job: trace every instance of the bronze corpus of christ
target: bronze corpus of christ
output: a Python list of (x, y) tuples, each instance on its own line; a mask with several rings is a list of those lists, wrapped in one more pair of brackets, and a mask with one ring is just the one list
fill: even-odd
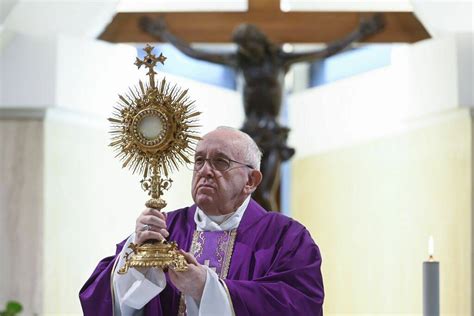
[(278, 196), (278, 191), (280, 184), (280, 169), (281, 163), (291, 158), (296, 151), (292, 148), (288, 147), (286, 143), (290, 129), (280, 124), (279, 119), (282, 103), (284, 76), (293, 64), (301, 62), (312, 62), (326, 58), (342, 51), (354, 42), (361, 41), (383, 29), (384, 22), (382, 14), (375, 14), (370, 18), (361, 20), (358, 27), (343, 38), (330, 43), (323, 49), (307, 52), (285, 52), (282, 47), (274, 44), (253, 24), (241, 24), (236, 27), (231, 38), (238, 48), (235, 52), (211, 52), (195, 48), (173, 34), (169, 31), (163, 18), (154, 19), (144, 16), (140, 21), (141, 28), (146, 32), (159, 39), (170, 43), (184, 54), (193, 58), (231, 67), (243, 76), (243, 99), (245, 114), (245, 120), (241, 130), (250, 135), (256, 142), (263, 152), (261, 168), (263, 175), (263, 180), (253, 196), (265, 209), (274, 210), (279, 209)]

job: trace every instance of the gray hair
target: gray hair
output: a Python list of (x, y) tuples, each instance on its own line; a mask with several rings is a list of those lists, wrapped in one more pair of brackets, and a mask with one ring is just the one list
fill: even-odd
[(245, 161), (247, 163), (254, 167), (256, 170), (260, 170), (260, 167), (262, 156), (263, 155), (260, 149), (254, 140), (246, 133), (238, 129), (232, 127), (224, 126), (220, 126), (215, 129), (218, 130), (225, 130), (230, 131), (236, 133), (243, 143), (245, 147), (243, 152)]

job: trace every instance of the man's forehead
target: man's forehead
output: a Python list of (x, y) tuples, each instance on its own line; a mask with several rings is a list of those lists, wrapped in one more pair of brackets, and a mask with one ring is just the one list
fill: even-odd
[(231, 150), (234, 146), (231, 140), (222, 141), (224, 140), (218, 140), (212, 139), (210, 140), (206, 139), (202, 139), (198, 144), (196, 148), (196, 153), (210, 152), (224, 154), (231, 152), (233, 150)]
[(213, 156), (222, 156), (231, 157), (232, 155), (233, 154), (229, 151), (217, 149), (218, 148), (200, 149), (198, 148), (195, 152), (195, 156), (199, 156), (203, 155), (210, 154)]
[(198, 144), (196, 148), (196, 154), (210, 153), (215, 154), (220, 154), (228, 156), (232, 156), (239, 151), (240, 146), (240, 142), (239, 138), (234, 135), (230, 135), (211, 133), (204, 136), (203, 138)]

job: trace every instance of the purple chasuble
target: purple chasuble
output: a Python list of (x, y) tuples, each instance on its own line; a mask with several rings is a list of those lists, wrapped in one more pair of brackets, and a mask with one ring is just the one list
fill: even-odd
[[(192, 251), (202, 259), (197, 258), (200, 263), (205, 264), (207, 259), (211, 268), (215, 267), (228, 289), (236, 315), (322, 315), (322, 307), (324, 295), (321, 267), (321, 258), (319, 250), (306, 229), (301, 224), (279, 213), (267, 212), (251, 198), (237, 230), (233, 247), (229, 247), (230, 232), (203, 232), (202, 235), (206, 240), (201, 254)], [(79, 293), (84, 315), (113, 315), (113, 305), (110, 280), (115, 260), (124, 245), (124, 241), (117, 245), (116, 255), (102, 260)], [(170, 239), (176, 241), (180, 247), (187, 251), (190, 251), (196, 227), (194, 220), (195, 206), (168, 213), (167, 222)], [(145, 315), (155, 316), (160, 315), (177, 315), (180, 298), (180, 293), (168, 279), (167, 287), (145, 306)], [(222, 273), (230, 254), (231, 258), (226, 278)]]

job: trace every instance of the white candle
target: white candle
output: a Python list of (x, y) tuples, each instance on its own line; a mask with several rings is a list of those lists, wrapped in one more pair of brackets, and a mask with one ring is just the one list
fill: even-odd
[(434, 254), (434, 241), (433, 236), (430, 235), (429, 237), (428, 246), (428, 250), (429, 258), (433, 258)]

